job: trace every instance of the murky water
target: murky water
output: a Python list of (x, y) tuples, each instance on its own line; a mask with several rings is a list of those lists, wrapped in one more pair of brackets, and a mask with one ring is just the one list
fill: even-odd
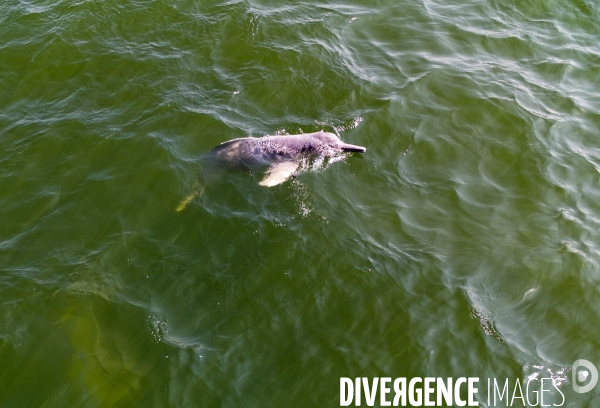
[[(574, 393), (571, 366), (579, 358), (600, 366), (600, 136), (600, 5), (590, 1), (377, 1), (367, 5), (349, 2), (189, 1), (27, 1), (9, 0), (0, 4), (0, 401), (2, 407), (67, 406), (104, 407), (309, 407), (340, 406), (340, 377), (479, 377), (479, 406), (522, 406), (521, 401), (487, 404), (487, 379), (523, 384), (530, 378), (554, 378), (543, 404), (598, 407), (600, 386), (585, 394)], [(368, 147), (367, 153), (315, 168), (273, 189), (258, 186), (262, 174), (232, 173), (210, 186), (180, 213), (174, 207), (193, 190), (201, 156), (220, 142), (239, 137), (320, 131), (336, 132), (344, 141)]]

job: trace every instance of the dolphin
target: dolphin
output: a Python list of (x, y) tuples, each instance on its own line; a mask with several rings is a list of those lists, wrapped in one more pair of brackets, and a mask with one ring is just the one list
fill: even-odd
[(229, 140), (219, 145), (206, 154), (203, 158), (205, 164), (199, 180), (193, 193), (180, 202), (176, 209), (181, 212), (192, 199), (201, 194), (206, 184), (223, 170), (230, 171), (250, 171), (263, 168), (267, 169), (263, 180), (258, 185), (270, 187), (281, 184), (291, 177), (295, 177), (303, 159), (309, 159), (313, 157), (334, 157), (345, 152), (354, 152), (363, 153), (367, 151), (365, 147), (345, 143), (335, 134), (321, 131), (307, 134), (266, 136), (258, 138), (251, 137)]

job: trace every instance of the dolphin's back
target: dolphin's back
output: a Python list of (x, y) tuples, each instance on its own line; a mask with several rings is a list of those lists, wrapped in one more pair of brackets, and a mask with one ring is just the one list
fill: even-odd
[(266, 164), (257, 138), (240, 138), (228, 141), (221, 144), (216, 147), (207, 154), (207, 158), (215, 165), (226, 169), (237, 170), (247, 169)]
[(344, 152), (365, 152), (365, 147), (346, 144), (341, 141), (336, 135), (325, 132), (315, 132), (310, 134), (265, 136), (260, 138), (251, 137), (234, 139), (223, 143), (217, 146), (206, 155), (209, 166), (215, 169), (238, 170), (256, 169), (265, 166), (269, 166), (288, 161), (297, 161), (300, 157), (313, 156), (332, 156)]

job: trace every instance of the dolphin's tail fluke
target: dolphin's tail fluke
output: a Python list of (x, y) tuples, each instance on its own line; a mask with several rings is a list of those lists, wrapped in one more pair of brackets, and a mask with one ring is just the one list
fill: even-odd
[(345, 152), (355, 152), (362, 153), (366, 152), (366, 148), (361, 146), (343, 143), (340, 146), (341, 150)]
[(180, 212), (184, 210), (190, 202), (196, 198), (197, 197), (201, 196), (204, 191), (205, 186), (204, 184), (199, 182), (200, 181), (196, 181), (193, 187), (193, 191), (181, 201), (179, 203), (176, 208), (175, 207), (176, 212)]

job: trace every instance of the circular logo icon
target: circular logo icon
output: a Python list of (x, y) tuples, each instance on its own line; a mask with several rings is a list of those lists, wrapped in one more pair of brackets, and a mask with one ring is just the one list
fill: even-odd
[[(574, 362), (572, 369), (572, 378), (573, 388), (575, 392), (580, 393), (586, 393), (593, 389), (596, 385), (598, 381), (598, 370), (592, 363), (587, 360), (583, 359), (579, 359)], [(587, 385), (579, 385), (580, 383), (582, 384), (586, 381), (588, 377), (591, 377)], [(587, 371), (579, 369), (583, 367), (587, 369)]]

